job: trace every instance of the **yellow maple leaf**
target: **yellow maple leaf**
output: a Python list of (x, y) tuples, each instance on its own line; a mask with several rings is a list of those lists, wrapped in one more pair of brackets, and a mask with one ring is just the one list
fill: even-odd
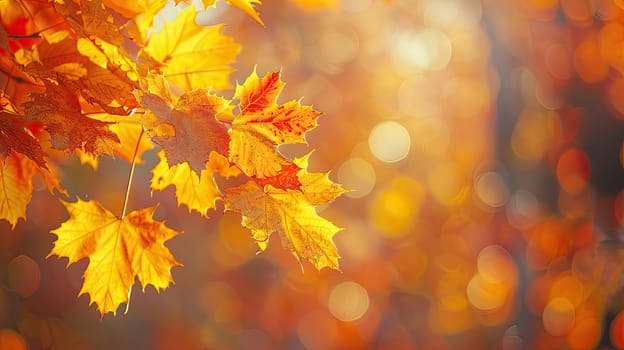
[(232, 121), (229, 159), (234, 163), (247, 175), (262, 178), (277, 175), (284, 165), (291, 164), (277, 150), (277, 146), (283, 144), (306, 143), (304, 135), (307, 131), (316, 127), (318, 118), (320, 114), (309, 106), (303, 106), (297, 101), (290, 101), (279, 106), (276, 101), (283, 85), (278, 72), (269, 73), (262, 78), (258, 78), (254, 70), (243, 84), (237, 87), (235, 96), (239, 101), (239, 108), (240, 112)]
[(264, 24), (254, 7), (254, 4), (258, 4), (260, 5), (263, 3), (259, 0), (225, 0), (230, 4), (238, 8), (243, 11), (263, 26)]
[[(117, 155), (131, 163), (132, 163), (134, 157), (135, 164), (142, 164), (143, 162), (142, 156), (144, 152), (153, 148), (154, 147), (149, 138), (144, 136), (139, 141), (138, 138), (141, 133), (142, 126), (138, 124), (118, 123), (120, 124), (113, 124), (109, 126), (110, 131), (116, 134), (120, 141), (119, 145), (115, 146), (114, 151)], [(139, 143), (138, 148), (137, 148), (137, 142)], [(136, 156), (135, 153), (135, 147), (136, 149)]]
[(157, 67), (152, 64), (152, 68), (164, 74), (167, 79), (180, 86), (185, 91), (200, 87), (205, 88), (225, 89), (230, 87), (228, 76), (234, 69), (228, 65), (233, 62), (240, 49), (240, 45), (235, 42), (231, 37), (221, 34), (222, 25), (218, 25), (202, 27), (195, 23), (196, 12), (193, 6), (189, 6), (178, 15), (174, 21), (165, 23), (161, 31), (151, 36), (144, 50), (154, 60), (159, 63)]
[(168, 0), (135, 0), (131, 1), (121, 0), (103, 0), (102, 2), (109, 8), (129, 19), (133, 19), (128, 23), (128, 32), (134, 41), (140, 44), (144, 42), (148, 35), (149, 30), (152, 28), (154, 18), (163, 8), (167, 4)]
[(151, 191), (162, 191), (167, 187), (172, 185), (175, 187), (178, 206), (185, 204), (188, 208), (190, 213), (193, 209), (205, 217), (208, 217), (207, 210), (215, 208), (216, 200), (222, 197), (220, 193), (211, 171), (207, 169), (202, 170), (199, 175), (190, 168), (189, 164), (185, 162), (169, 167), (163, 150), (158, 152), (159, 162), (152, 170), (153, 175), (150, 184)]
[(225, 209), (242, 214), (242, 225), (251, 230), (253, 238), (257, 241), (260, 249), (264, 250), (271, 235), (275, 233), (279, 234), (283, 246), (293, 254), (297, 260), (307, 260), (320, 270), (324, 267), (338, 269), (338, 263), (339, 255), (331, 237), (342, 229), (317, 214), (313, 206), (307, 202), (302, 192), (295, 190), (282, 190), (269, 185), (261, 187), (252, 180), (242, 185), (225, 190)]
[(0, 218), (8, 221), (14, 229), (20, 217), (26, 220), (26, 208), (31, 199), (33, 190), (32, 177), (36, 173), (37, 165), (29, 158), (19, 153), (13, 151), (5, 157), (0, 157)]
[(350, 191), (344, 189), (342, 186), (334, 182), (329, 179), (329, 173), (309, 173), (307, 170), (309, 157), (311, 153), (306, 154), (308, 155), (294, 159), (293, 163), (302, 169), (297, 172), (297, 178), (301, 184), (300, 189), (305, 199), (312, 205), (321, 205), (329, 203), (339, 196)]
[(50, 232), (58, 236), (48, 257), (55, 255), (68, 258), (68, 266), (84, 258), (89, 258), (89, 263), (83, 276), (84, 282), (79, 294), (90, 294), (90, 304), (95, 303), (98, 310), (102, 315), (109, 312), (115, 313), (120, 304), (129, 302), (130, 292), (137, 276), (144, 290), (150, 284), (158, 291), (167, 288), (173, 281), (170, 271), (172, 267), (181, 265), (164, 245), (166, 241), (181, 233), (165, 226), (163, 222), (154, 221), (152, 217), (157, 206), (134, 211), (121, 218), (114, 215), (95, 201), (83, 201), (78, 198), (77, 202), (62, 202), (71, 216), (61, 226)]

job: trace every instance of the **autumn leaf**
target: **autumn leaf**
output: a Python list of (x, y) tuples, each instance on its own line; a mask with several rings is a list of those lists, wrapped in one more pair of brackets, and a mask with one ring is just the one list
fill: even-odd
[(79, 199), (76, 203), (61, 201), (71, 216), (61, 226), (50, 232), (58, 236), (48, 256), (68, 257), (68, 265), (88, 257), (89, 263), (83, 276), (84, 282), (79, 295), (89, 294), (91, 300), (90, 304), (95, 303), (101, 315), (110, 312), (116, 313), (119, 304), (128, 303), (131, 289), (137, 276), (144, 290), (150, 284), (158, 291), (167, 288), (173, 281), (170, 271), (172, 267), (181, 265), (164, 245), (166, 241), (181, 233), (166, 227), (163, 222), (154, 221), (152, 217), (157, 206), (134, 211), (121, 218), (114, 215), (95, 201), (83, 201)]
[(40, 36), (38, 34), (41, 29), (48, 28), (52, 31), (59, 25), (63, 23), (63, 18), (57, 14), (51, 1), (23, 0), (4, 0), (0, 2), (0, 20), (11, 36), (21, 36), (20, 40), (16, 41), (9, 41), (9, 47), (12, 51), (16, 51), (20, 48), (28, 48), (33, 44), (38, 41)]
[(0, 218), (8, 221), (14, 229), (20, 217), (26, 220), (26, 208), (31, 199), (33, 190), (32, 177), (36, 173), (37, 165), (27, 157), (14, 151), (6, 156), (0, 156)]
[(78, 2), (74, 0), (66, 0), (62, 3), (53, 3), (57, 12), (64, 17), (66, 21), (79, 36), (87, 38), (94, 36), (116, 45), (120, 45), (125, 41), (125, 37), (120, 33), (118, 26), (114, 23), (113, 14), (100, 0), (82, 0)]
[(329, 179), (329, 173), (310, 173), (307, 171), (309, 158), (311, 153), (308, 153), (307, 155), (294, 159), (294, 164), (300, 168), (296, 175), (301, 184), (300, 189), (302, 192), (305, 199), (314, 206), (327, 204), (331, 202), (339, 196), (350, 191), (345, 189), (340, 185), (334, 182)]
[[(209, 165), (198, 174), (190, 168), (189, 164), (185, 162), (169, 167), (168, 163), (163, 151), (158, 152), (159, 162), (152, 170), (153, 176), (150, 183), (150, 187), (152, 191), (161, 191), (170, 186), (175, 186), (176, 197), (178, 202), (178, 206), (183, 204), (187, 206), (190, 212), (194, 210), (198, 212), (203, 216), (207, 218), (207, 210), (215, 208), (216, 200), (221, 198), (221, 194), (214, 179), (212, 170)], [(212, 151), (211, 156), (217, 154)]]
[(21, 111), (21, 105), (25, 102), (29, 100), (29, 93), (40, 93), (44, 91), (43, 87), (35, 82), (35, 81), (30, 75), (23, 71), (9, 55), (5, 54), (0, 51), (0, 85), (3, 89), (0, 89), (0, 107), (5, 110)]
[(22, 119), (15, 115), (5, 112), (0, 112), (0, 157), (5, 157), (9, 156), (11, 149), (26, 156), (35, 162), (40, 167), (45, 168), (46, 166), (44, 158), (44, 153), (40, 145), (37, 141), (27, 130), (27, 125)]
[[(140, 138), (142, 126), (139, 124), (117, 123), (109, 126), (109, 129), (116, 134), (120, 141), (118, 145), (114, 149), (114, 153), (131, 163), (133, 160), (138, 164), (143, 164), (142, 156), (145, 151), (155, 148), (148, 137), (142, 137)], [(136, 149), (136, 155), (135, 152), (135, 147)]]
[(254, 70), (242, 85), (237, 86), (235, 96), (239, 101), (239, 107), (240, 113), (233, 119), (230, 134), (230, 161), (238, 165), (245, 174), (261, 178), (278, 175), (283, 166), (287, 166), (291, 162), (282, 156), (277, 150), (277, 145), (297, 143), (306, 143), (304, 135), (307, 131), (316, 127), (316, 121), (320, 114), (309, 106), (303, 106), (297, 101), (291, 101), (281, 105), (276, 104), (276, 100), (283, 85), (278, 72), (270, 73), (259, 79)]
[(261, 0), (225, 0), (230, 4), (238, 8), (246, 13), (264, 27), (264, 23), (258, 14), (254, 7), (254, 4), (262, 4)]
[(166, 157), (170, 165), (188, 162), (192, 170), (199, 173), (205, 168), (205, 164), (212, 150), (222, 154), (227, 154), (229, 139), (226, 127), (215, 118), (217, 114), (228, 107), (228, 101), (211, 93), (206, 89), (199, 89), (188, 91), (177, 100), (171, 96), (165, 85), (157, 87), (158, 93), (137, 91), (138, 98), (146, 111), (142, 118), (145, 129), (152, 141), (159, 145), (164, 149)]
[(111, 63), (110, 67), (102, 61), (101, 53), (94, 56), (93, 52), (97, 50), (90, 41), (80, 40), (76, 41), (71, 39), (66, 32), (58, 32), (51, 38), (36, 45), (33, 54), (33, 59), (26, 64), (25, 70), (34, 76), (55, 82), (76, 95), (81, 95), (90, 103), (97, 103), (109, 113), (125, 114), (137, 105), (132, 90), (138, 84), (129, 77), (127, 72), (122, 69), (115, 69), (117, 63)]
[(302, 192), (294, 190), (288, 190), (277, 189), (269, 184), (263, 188), (254, 182), (250, 181), (243, 185), (225, 190), (225, 209), (242, 214), (242, 225), (251, 230), (253, 238), (257, 241), (261, 250), (265, 249), (271, 235), (275, 233), (279, 234), (283, 246), (288, 250), (299, 260), (307, 260), (320, 270), (324, 267), (338, 269), (338, 263), (339, 255), (331, 237), (341, 229), (329, 221), (319, 216), (312, 205), (308, 203)]
[(276, 188), (283, 189), (301, 190), (302, 184), (297, 175), (302, 169), (297, 164), (293, 163), (289, 163), (283, 166), (277, 175), (262, 178), (254, 176), (250, 178), (259, 185), (263, 187), (267, 185), (271, 185)]
[(233, 69), (229, 66), (234, 60), (240, 49), (240, 45), (235, 43), (233, 39), (220, 33), (222, 25), (218, 25), (203, 27), (195, 23), (196, 12), (193, 6), (189, 6), (178, 15), (174, 21), (166, 23), (161, 31), (151, 36), (144, 50), (158, 65), (152, 64), (152, 68), (161, 73), (169, 80), (178, 85), (185, 91), (197, 88), (205, 88), (224, 89), (230, 87), (228, 76)]
[(107, 128), (110, 123), (103, 122), (84, 116), (81, 112), (78, 98), (63, 87), (57, 86), (52, 83), (46, 83), (46, 94), (31, 94), (32, 100), (24, 104), (26, 120), (37, 121), (44, 125), (46, 130), (50, 135), (53, 148), (70, 152), (80, 149), (93, 155), (99, 155), (105, 153), (112, 153), (113, 147), (119, 140), (116, 135)]

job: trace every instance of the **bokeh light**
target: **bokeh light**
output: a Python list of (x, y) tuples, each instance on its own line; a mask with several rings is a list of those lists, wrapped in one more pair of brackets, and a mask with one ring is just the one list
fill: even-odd
[(13, 350), (27, 350), (28, 346), (24, 338), (18, 333), (10, 329), (0, 329), (0, 349)]
[(352, 198), (360, 198), (369, 194), (374, 187), (376, 182), (375, 171), (372, 165), (364, 159), (358, 158), (350, 158), (339, 167), (337, 175), (338, 177), (338, 181), (346, 188), (347, 188), (353, 191), (348, 193), (345, 195)]
[(39, 289), (40, 283), (40, 269), (38, 264), (28, 256), (24, 255), (19, 255), (11, 260), (8, 265), (8, 284), (10, 289), (23, 297), (28, 297), (35, 293)]
[(476, 180), (475, 189), (477, 195), (482, 202), (491, 207), (496, 208), (504, 206), (509, 197), (509, 191), (505, 182), (501, 175), (495, 172), (486, 172), (486, 173), (479, 175)]
[(369, 307), (369, 296), (367, 291), (358, 283), (350, 281), (346, 281), (335, 286), (330, 293), (328, 301), (328, 308), (331, 314), (338, 320), (348, 322), (360, 319), (367, 311)]
[(432, 28), (426, 28), (415, 32), (411, 31), (402, 33), (399, 38), (394, 51), (395, 65), (399, 70), (403, 70), (405, 65), (424, 70), (438, 71), (446, 68), (451, 58), (452, 52), (452, 47), (447, 35), (442, 31)]
[(404, 126), (397, 122), (392, 121), (388, 121), (377, 124), (371, 131), (369, 138), (369, 146), (371, 151), (376, 158), (384, 162), (391, 163), (397, 162), (403, 159), (407, 156), (410, 149), (410, 135)]
[(558, 297), (551, 300), (544, 309), (543, 318), (544, 329), (552, 336), (562, 336), (567, 334), (571, 329), (574, 323), (575, 315), (575, 310), (573, 304), (566, 298), (562, 298)]

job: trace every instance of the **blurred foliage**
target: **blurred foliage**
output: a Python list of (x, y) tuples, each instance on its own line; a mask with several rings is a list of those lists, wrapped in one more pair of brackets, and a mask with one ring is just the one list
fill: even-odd
[[(624, 148), (624, 1), (613, 0), (344, 0), (319, 8), (312, 1), (275, 0), (257, 7), (266, 29), (241, 12), (221, 4), (200, 15), (199, 24), (228, 23), (224, 30), (243, 45), (233, 78), (240, 83), (254, 66), (263, 71), (281, 70), (287, 85), (285, 100), (301, 97), (325, 114), (307, 140), (317, 148), (310, 158), (310, 169), (335, 169), (329, 177), (354, 190), (325, 209), (322, 214), (345, 229), (334, 238), (342, 255), (340, 272), (301, 267), (274, 239), (260, 256), (236, 216), (216, 210), (210, 222), (177, 206), (171, 189), (149, 196), (148, 184), (137, 184), (130, 206), (143, 207), (162, 202), (156, 218), (166, 218), (169, 226), (187, 233), (172, 240), (168, 247), (186, 267), (172, 271), (177, 284), (159, 295), (152, 288), (132, 299), (132, 313), (100, 319), (86, 297), (76, 298), (84, 262), (66, 269), (62, 260), (44, 258), (54, 237), (46, 233), (66, 214), (61, 204), (51, 200), (43, 184), (37, 184), (28, 215), (36, 218), (11, 230), (7, 222), (0, 222), (0, 330), (0, 347), (40, 349), (275, 349), (343, 349), (368, 348), (391, 349), (624, 349), (624, 247), (621, 236), (624, 223)], [(95, 172), (73, 159), (63, 165), (67, 190), (96, 198), (112, 209), (124, 200), (121, 188), (129, 170), (106, 158)], [(147, 178), (158, 157), (150, 150), (135, 176)], [(283, 148), (284, 152), (301, 157), (303, 148)]]

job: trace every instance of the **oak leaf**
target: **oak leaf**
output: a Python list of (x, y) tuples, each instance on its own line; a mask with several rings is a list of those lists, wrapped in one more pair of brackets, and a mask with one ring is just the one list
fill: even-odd
[(309, 106), (303, 106), (297, 101), (290, 101), (284, 104), (279, 105), (275, 102), (283, 85), (278, 72), (270, 73), (259, 79), (254, 70), (242, 85), (237, 86), (235, 96), (239, 101), (239, 114), (234, 117), (230, 134), (231, 139), (229, 157), (231, 162), (236, 164), (247, 175), (261, 178), (277, 175), (283, 167), (291, 163), (278, 152), (277, 146), (283, 144), (306, 143), (304, 133), (316, 127), (318, 118), (320, 114)]
[(284, 190), (268, 185), (263, 188), (254, 182), (250, 181), (242, 185), (225, 190), (225, 210), (236, 212), (242, 215), (242, 225), (251, 230), (253, 236), (261, 250), (265, 249), (271, 235), (275, 233), (279, 234), (283, 246), (293, 254), (297, 260), (307, 260), (320, 270), (324, 267), (338, 269), (338, 262), (339, 256), (332, 238), (341, 229), (317, 214), (314, 207), (308, 203), (302, 192), (288, 189)]
[(159, 145), (164, 149), (169, 165), (174, 165), (184, 162), (188, 162), (192, 170), (198, 173), (203, 170), (212, 150), (222, 154), (227, 154), (228, 150), (229, 138), (226, 127), (216, 119), (217, 114), (228, 107), (228, 101), (211, 93), (205, 89), (197, 89), (186, 92), (177, 100), (172, 96), (166, 86), (166, 82), (156, 79), (155, 81), (160, 81), (160, 85), (152, 83), (149, 90), (157, 93), (136, 91), (141, 104), (145, 109), (145, 113), (142, 117), (144, 127), (152, 141)]
[(58, 237), (49, 256), (68, 257), (68, 265), (88, 257), (89, 263), (83, 276), (84, 282), (79, 294), (90, 294), (90, 304), (95, 303), (98, 310), (102, 315), (109, 312), (115, 313), (120, 304), (129, 302), (130, 292), (137, 276), (144, 290), (150, 284), (158, 291), (167, 288), (173, 281), (170, 271), (173, 267), (181, 265), (164, 245), (166, 241), (182, 233), (165, 226), (163, 222), (154, 221), (152, 217), (157, 206), (134, 211), (121, 218), (114, 215), (95, 201), (83, 201), (78, 198), (77, 202), (61, 202), (69, 212), (70, 217), (58, 228), (50, 232)]
[(36, 173), (37, 165), (27, 157), (14, 151), (5, 157), (0, 155), (0, 218), (8, 221), (14, 229), (20, 217), (26, 220), (26, 208), (31, 199), (33, 190), (32, 177)]
[(218, 25), (203, 27), (195, 23), (196, 12), (193, 6), (189, 6), (178, 15), (174, 21), (165, 23), (161, 31), (151, 36), (144, 50), (157, 64), (152, 63), (152, 68), (161, 73), (169, 80), (178, 85), (185, 91), (197, 88), (209, 88), (220, 89), (229, 88), (228, 75), (233, 69), (229, 66), (234, 60), (241, 48), (231, 37), (221, 34), (222, 25)]

